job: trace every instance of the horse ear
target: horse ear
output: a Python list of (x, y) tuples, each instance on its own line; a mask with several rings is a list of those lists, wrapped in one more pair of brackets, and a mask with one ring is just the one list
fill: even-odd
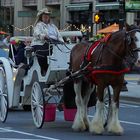
[(131, 28), (129, 24), (127, 23), (125, 23), (125, 27), (126, 31), (129, 31)]

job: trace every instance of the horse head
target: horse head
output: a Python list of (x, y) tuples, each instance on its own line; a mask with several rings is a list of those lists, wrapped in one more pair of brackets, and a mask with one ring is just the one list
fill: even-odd
[(135, 58), (136, 58), (135, 64), (136, 66), (140, 66), (140, 27), (132, 25), (130, 26), (127, 25), (127, 29), (126, 27), (127, 31), (127, 35), (128, 33), (131, 37), (131, 41), (130, 39), (131, 43), (130, 41), (131, 45), (133, 45), (133, 49), (132, 47), (133, 50), (133, 53), (137, 55), (136, 56)]
[[(140, 29), (139, 27), (134, 25), (130, 25), (126, 24), (125, 29), (119, 31), (112, 34), (111, 35), (110, 39), (106, 42), (103, 44), (105, 44), (103, 50), (104, 55), (102, 57), (102, 61), (100, 57), (100, 62), (102, 65), (107, 64), (109, 65), (114, 64), (119, 66), (121, 63), (125, 61), (130, 67), (136, 62), (139, 62), (140, 64), (140, 53), (138, 57), (138, 51), (140, 51)], [(109, 55), (110, 60), (105, 57)], [(99, 53), (95, 52), (95, 54), (93, 52), (93, 55), (97, 54)], [(97, 58), (97, 56), (93, 56), (95, 57)], [(98, 50), (99, 52), (99, 49)]]
[(127, 24), (126, 23), (125, 30), (125, 50), (126, 54), (125, 59), (131, 68), (136, 62), (138, 62), (139, 59), (138, 52), (140, 49), (140, 40), (139, 42), (140, 38), (140, 31), (139, 27), (135, 25), (131, 25), (131, 26)]

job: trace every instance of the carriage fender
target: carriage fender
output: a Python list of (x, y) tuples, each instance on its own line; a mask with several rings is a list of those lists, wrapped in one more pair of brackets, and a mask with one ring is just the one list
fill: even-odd
[(13, 84), (14, 86), (13, 81), (13, 74), (11, 66), (8, 59), (4, 57), (0, 57), (0, 62), (2, 62), (5, 72), (6, 76), (6, 80), (8, 93), (9, 109), (10, 108), (12, 107), (13, 95)]
[(25, 74), (26, 70), (22, 68), (18, 68), (18, 69), (15, 79), (14, 83), (14, 87), (13, 92), (14, 92), (13, 97), (13, 102), (12, 103), (13, 107), (18, 107), (20, 102), (20, 94), (22, 81)]

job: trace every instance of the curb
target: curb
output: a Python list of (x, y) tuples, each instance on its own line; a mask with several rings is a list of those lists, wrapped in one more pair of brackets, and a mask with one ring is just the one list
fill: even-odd
[(133, 97), (127, 96), (120, 96), (120, 101), (124, 103), (131, 103), (140, 105), (140, 98)]

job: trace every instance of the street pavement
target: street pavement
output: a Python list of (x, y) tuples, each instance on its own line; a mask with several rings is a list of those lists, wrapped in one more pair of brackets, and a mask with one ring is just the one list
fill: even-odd
[(120, 96), (121, 94), (120, 98), (124, 103), (124, 101), (128, 102), (126, 101), (132, 102), (136, 102), (134, 103), (140, 104), (140, 74), (127, 74), (125, 75), (125, 79), (128, 83), (127, 85), (128, 91), (124, 92), (121, 92)]

